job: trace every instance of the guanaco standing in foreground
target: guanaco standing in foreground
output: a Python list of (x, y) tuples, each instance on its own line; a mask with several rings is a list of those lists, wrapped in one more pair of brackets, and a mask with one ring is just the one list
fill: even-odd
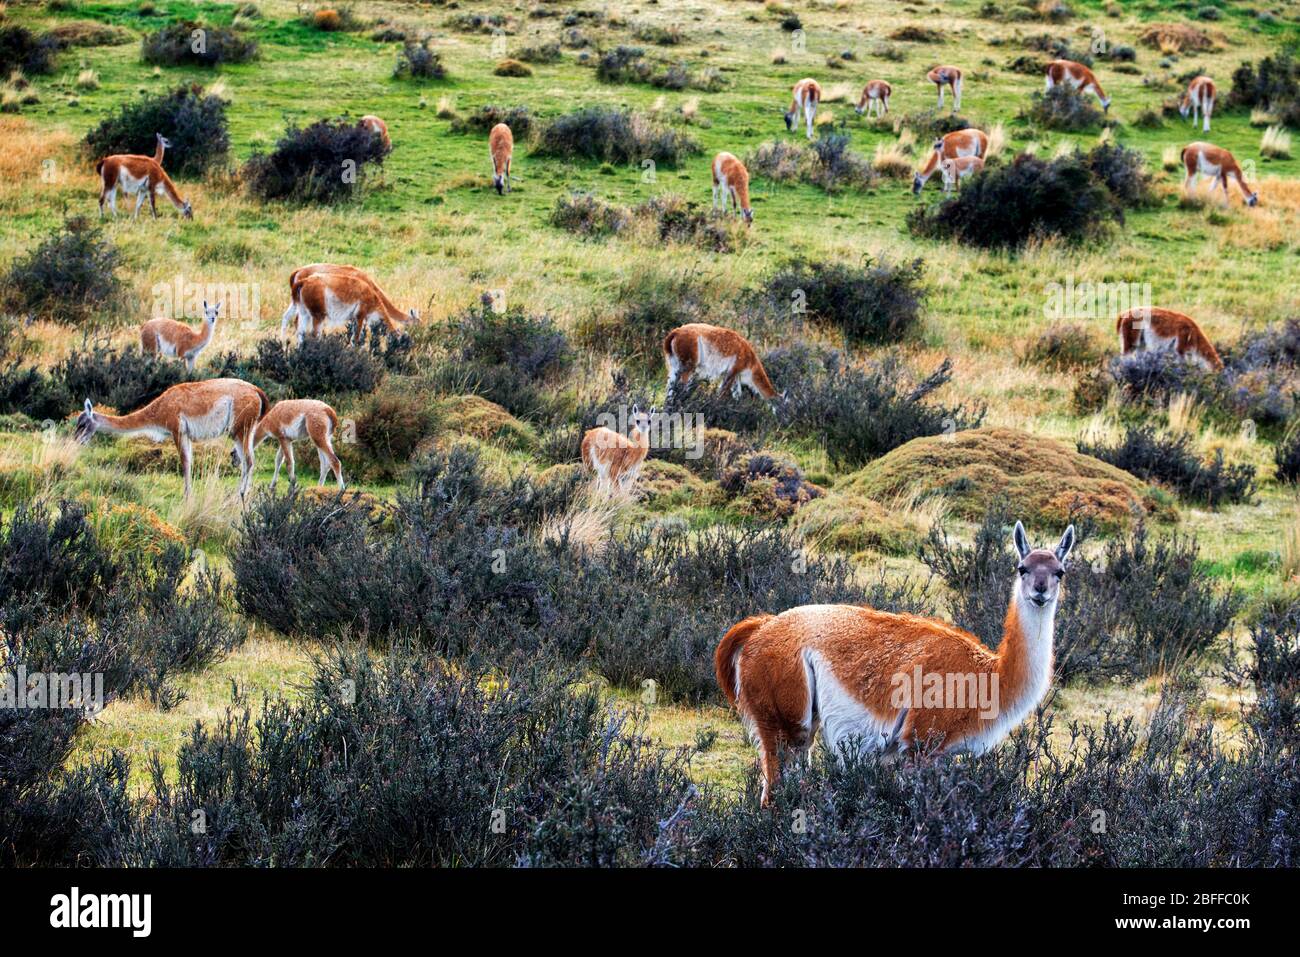
[(171, 438), (178, 450), (184, 481), (184, 494), (187, 499), (191, 491), (192, 446), (194, 442), (231, 436), (235, 443), (235, 455), (241, 470), (238, 494), (245, 497), (251, 484), (254, 451), (252, 440), (256, 425), (269, 408), (269, 399), (260, 388), (238, 379), (224, 378), (174, 385), (141, 409), (126, 415), (111, 415), (95, 411), (88, 397), (77, 420), (74, 438), (84, 445), (100, 430), (116, 436), (144, 436), (158, 443)]
[(667, 371), (667, 392), (670, 399), (679, 387), (684, 387), (694, 376), (699, 375), (711, 382), (722, 380), (719, 393), (729, 392), (738, 399), (744, 386), (769, 401), (779, 397), (753, 347), (744, 337), (729, 329), (702, 323), (691, 323), (672, 329), (662, 343)]
[(919, 194), (928, 180), (940, 166), (943, 160), (971, 156), (986, 157), (988, 149), (988, 136), (982, 131), (972, 127), (952, 132), (935, 141), (924, 166), (914, 174), (912, 190), (914, 194)]
[(489, 149), (493, 170), (493, 184), (499, 195), (511, 191), (511, 169), (514, 141), (510, 128), (505, 123), (499, 123), (490, 130), (489, 141)]
[(855, 110), (860, 116), (865, 112), (868, 117), (875, 115), (880, 116), (888, 114), (889, 110), (889, 101), (892, 94), (892, 87), (888, 82), (881, 80), (872, 80), (865, 85)]
[(626, 437), (608, 427), (600, 426), (586, 431), (581, 444), (582, 465), (595, 473), (597, 486), (610, 492), (616, 484), (621, 492), (627, 492), (636, 481), (649, 450), (650, 424), (654, 414), (654, 409), (647, 413), (634, 408), (630, 417), (631, 423), (630, 433)]
[(1184, 189), (1187, 194), (1193, 193), (1202, 175), (1211, 177), (1213, 181), (1207, 195), (1212, 195), (1216, 188), (1221, 188), (1225, 205), (1229, 202), (1228, 183), (1230, 177), (1234, 179), (1243, 195), (1246, 205), (1254, 207), (1258, 202), (1258, 193), (1249, 189), (1239, 165), (1231, 153), (1225, 149), (1206, 142), (1199, 141), (1190, 144), (1182, 150), (1181, 155), (1186, 171)]
[(1121, 352), (1126, 355), (1138, 351), (1154, 351), (1168, 348), (1212, 371), (1220, 371), (1225, 367), (1216, 349), (1194, 320), (1185, 314), (1162, 308), (1155, 307), (1129, 310), (1117, 316), (1116, 329), (1120, 339)]
[(1049, 62), (1046, 67), (1045, 89), (1049, 91), (1057, 86), (1066, 86), (1084, 93), (1090, 92), (1098, 97), (1104, 112), (1108, 112), (1111, 99), (1106, 95), (1095, 75), (1087, 66), (1074, 61), (1059, 59)]
[[(810, 605), (744, 619), (726, 633), (715, 653), (716, 680), (758, 747), (762, 779), (762, 803), (767, 806), (779, 777), (783, 750), (807, 756), (818, 730), (828, 752), (837, 758), (848, 748), (892, 750), (931, 744), (947, 750), (979, 754), (995, 746), (1039, 704), (1049, 688), (1053, 667), (1053, 632), (1066, 560), (1074, 544), (1074, 526), (1069, 526), (1054, 549), (1030, 549), (1023, 526), (1017, 521), (1012, 537), (1019, 557), (999, 649), (992, 652), (974, 636), (941, 620), (850, 605)], [(928, 691), (936, 685), (947, 693), (932, 699)], [(928, 689), (921, 697), (905, 692), (924, 685)]]
[(713, 192), (713, 209), (725, 211), (728, 198), (732, 201), (733, 208), (739, 211), (746, 225), (752, 225), (753, 213), (749, 196), (749, 174), (744, 164), (731, 153), (723, 151), (717, 154), (712, 164)]
[(1210, 77), (1201, 75), (1191, 80), (1180, 104), (1180, 115), (1185, 118), (1191, 113), (1193, 128), (1198, 124), (1198, 115), (1203, 124), (1203, 132), (1209, 132), (1211, 128), (1211, 119), (1217, 96), (1216, 86)]
[(927, 79), (936, 85), (938, 94), (937, 108), (941, 109), (944, 105), (945, 91), (945, 86), (952, 90), (954, 101), (953, 108), (954, 112), (960, 110), (963, 84), (963, 72), (960, 68), (949, 65), (939, 65), (927, 72)]
[(107, 156), (96, 164), (95, 171), (101, 179), (101, 192), (99, 198), (100, 214), (102, 218), (106, 202), (112, 215), (116, 216), (116, 199), (119, 189), (126, 195), (137, 197), (132, 219), (137, 218), (144, 201), (148, 198), (153, 216), (157, 217), (156, 198), (157, 194), (164, 194), (185, 219), (193, 219), (192, 207), (189, 201), (183, 199), (160, 164), (167, 141), (159, 135), (155, 158), (140, 155), (120, 154)]
[[(334, 472), (340, 491), (345, 488), (341, 462), (334, 449), (332, 440), (339, 424), (338, 415), (332, 407), (321, 401), (309, 399), (296, 399), (277, 402), (258, 422), (252, 441), (253, 450), (270, 437), (279, 443), (275, 458), (275, 467), (270, 487), (274, 491), (283, 461), (288, 461), (290, 485), (296, 485), (296, 461), (292, 442), (305, 438), (310, 438), (317, 452), (320, 468), (319, 485), (323, 487), (330, 472)], [(238, 448), (232, 450), (232, 461), (238, 465)]]
[(793, 131), (801, 111), (806, 121), (806, 133), (809, 140), (813, 139), (814, 120), (822, 95), (821, 86), (812, 78), (806, 78), (797, 82), (793, 89), (793, 97), (791, 106), (784, 114), (787, 130)]
[(204, 320), (198, 332), (185, 324), (168, 318), (152, 319), (143, 324), (140, 331), (141, 347), (144, 353), (183, 358), (187, 370), (193, 370), (198, 354), (211, 343), (220, 308), (220, 301), (210, 306), (205, 300), (203, 304)]

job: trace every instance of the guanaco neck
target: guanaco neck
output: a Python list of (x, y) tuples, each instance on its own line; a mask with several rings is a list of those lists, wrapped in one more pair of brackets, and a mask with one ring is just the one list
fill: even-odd
[(1036, 704), (1045, 693), (1051, 677), (1053, 657), (1054, 622), (1060, 595), (1040, 608), (1024, 599), (1016, 581), (1004, 621), (1003, 638), (998, 650), (996, 667), (1001, 698), (1001, 709), (1005, 712), (1025, 703), (1026, 696), (1030, 698), (1029, 706)]
[(111, 415), (98, 412), (93, 413), (97, 430), (104, 431), (114, 435), (127, 436), (159, 428), (171, 428), (168, 424), (155, 420), (147, 414), (148, 406), (127, 415)]

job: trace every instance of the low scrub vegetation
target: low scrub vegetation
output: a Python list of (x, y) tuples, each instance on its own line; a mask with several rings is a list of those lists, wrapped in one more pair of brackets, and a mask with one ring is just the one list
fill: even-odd
[(211, 67), (221, 64), (234, 64), (248, 62), (260, 55), (257, 41), (236, 30), (190, 21), (172, 23), (143, 38), (141, 55), (145, 63), (166, 66), (196, 66)]
[(1020, 119), (1038, 128), (1063, 132), (1077, 132), (1100, 127), (1105, 120), (1105, 114), (1096, 104), (1091, 94), (1082, 93), (1066, 85), (1058, 85), (1045, 92), (1032, 93), (1030, 104), (1019, 115)]
[(255, 153), (244, 166), (244, 174), (249, 192), (260, 199), (324, 203), (334, 202), (350, 197), (363, 181), (368, 164), (381, 165), (388, 152), (380, 139), (361, 126), (344, 120), (330, 121), (321, 120), (303, 128), (290, 126), (270, 153)]
[(1114, 445), (1080, 443), (1079, 451), (1110, 463), (1140, 478), (1161, 483), (1176, 490), (1187, 499), (1212, 507), (1248, 501), (1255, 491), (1254, 467), (1246, 464), (1230, 465), (1225, 463), (1222, 450), (1217, 450), (1213, 459), (1206, 463), (1192, 448), (1192, 438), (1186, 434), (1162, 435), (1150, 426), (1129, 427), (1121, 441)]
[(61, 229), (47, 238), (10, 266), (0, 286), (5, 308), (19, 315), (77, 325), (89, 325), (111, 317), (123, 304), (125, 287), (117, 272), (123, 258), (116, 246), (102, 234), (101, 228), (85, 217), (72, 217), (65, 221)]
[(417, 42), (407, 41), (399, 52), (393, 74), (395, 78), (418, 80), (441, 80), (446, 78), (447, 70), (441, 59), (441, 54), (430, 46), (427, 40)]
[(95, 158), (117, 153), (154, 155), (157, 134), (161, 134), (171, 143), (163, 163), (171, 176), (198, 175), (226, 164), (230, 144), (226, 114), (227, 102), (219, 96), (207, 93), (200, 86), (188, 86), (160, 95), (146, 95), (122, 105), (116, 114), (108, 117), (86, 135), (83, 145), (87, 154)]
[(54, 71), (55, 59), (61, 42), (53, 35), (38, 35), (22, 25), (0, 26), (0, 76), (7, 78), (17, 71), (26, 76), (50, 74)]
[(673, 167), (680, 165), (682, 160), (701, 151), (700, 146), (685, 134), (654, 122), (643, 115), (629, 111), (602, 107), (592, 107), (554, 119), (542, 128), (536, 149), (539, 155), (587, 159), (622, 164), (638, 165), (646, 161)]
[(796, 261), (779, 270), (767, 281), (762, 293), (769, 307), (778, 311), (788, 311), (796, 320), (804, 316), (837, 331), (848, 345), (892, 344), (916, 331), (926, 292), (922, 282), (925, 267), (920, 259), (896, 262), (866, 256), (860, 265), (821, 261)]
[(816, 186), (830, 193), (848, 189), (864, 189), (874, 184), (878, 176), (871, 162), (863, 156), (849, 149), (850, 136), (843, 133), (825, 133), (807, 147), (783, 141), (764, 143), (745, 159), (751, 174), (778, 182), (801, 182)]

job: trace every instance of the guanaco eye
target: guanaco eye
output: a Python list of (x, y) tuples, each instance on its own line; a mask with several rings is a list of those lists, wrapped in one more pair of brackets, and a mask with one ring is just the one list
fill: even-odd
[(1027, 567), (1023, 565), (1018, 565), (1017, 570), (1018, 574), (1025, 575), (1028, 571)]

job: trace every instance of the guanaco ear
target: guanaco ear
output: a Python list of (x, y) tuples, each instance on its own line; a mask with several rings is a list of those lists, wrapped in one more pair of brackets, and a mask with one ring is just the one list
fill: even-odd
[(1065, 531), (1055, 551), (1057, 559), (1063, 564), (1073, 547), (1075, 540), (1075, 533), (1074, 526), (1071, 524)]
[(89, 398), (85, 398), (84, 403), (84, 410), (85, 414), (89, 415), (93, 415), (93, 404)]
[(1019, 554), (1020, 559), (1024, 559), (1031, 551), (1023, 525), (1020, 521), (1017, 521), (1013, 533), (1013, 540)]

